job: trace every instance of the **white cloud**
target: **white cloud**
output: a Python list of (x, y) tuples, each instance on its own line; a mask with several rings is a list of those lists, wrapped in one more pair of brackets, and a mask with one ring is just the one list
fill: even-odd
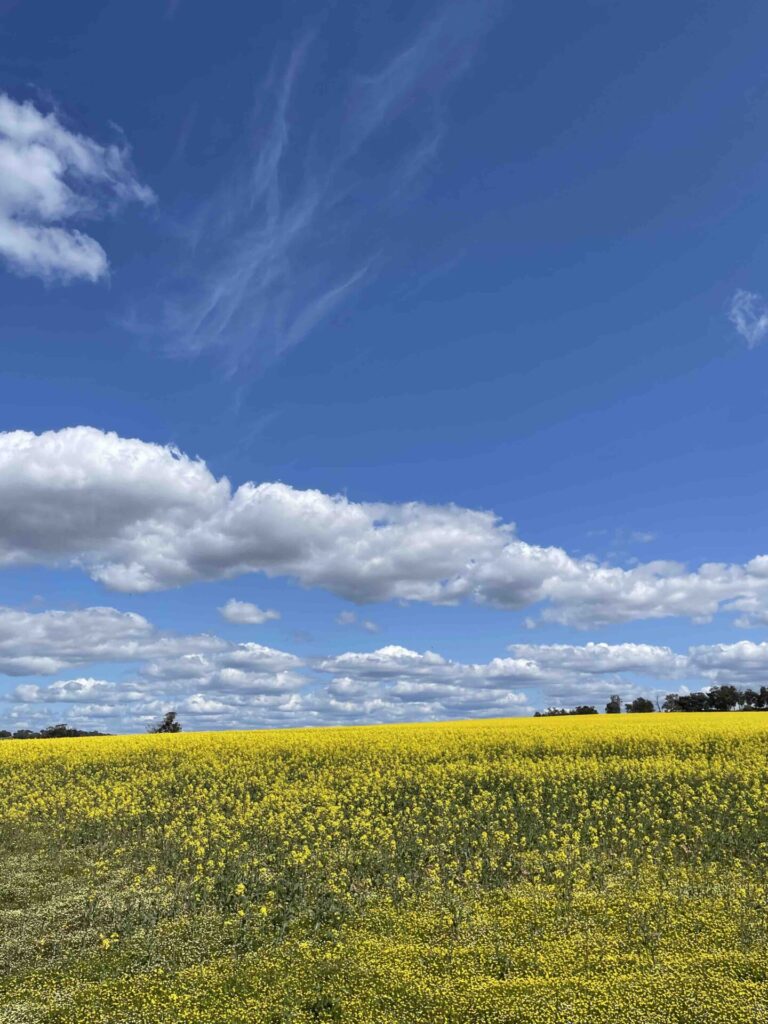
[(764, 642), (739, 641), (735, 643), (693, 646), (689, 652), (689, 661), (692, 674), (703, 677), (713, 684), (764, 685), (768, 682), (768, 643)]
[(336, 621), (339, 625), (350, 626), (356, 626), (368, 633), (378, 633), (381, 629), (376, 623), (369, 619), (359, 619), (355, 612), (348, 610), (343, 610), (336, 616)]
[[(41, 722), (59, 714), (75, 724), (99, 720), (114, 728), (140, 728), (172, 706), (215, 727), (276, 724), (295, 695), (309, 684), (302, 660), (295, 655), (257, 644), (229, 644), (216, 637), (161, 634), (142, 618), (108, 609), (87, 609), (80, 613), (39, 612), (33, 629), (19, 612), (23, 633), (15, 638), (16, 661), (32, 665), (31, 649), (61, 643), (63, 655), (42, 667), (46, 675), (66, 662), (77, 662), (92, 654), (100, 661), (133, 661), (154, 658), (141, 664), (139, 672), (126, 682), (90, 677), (59, 679), (47, 684), (19, 683), (7, 698), (12, 702), (6, 716), (17, 722)], [(111, 612), (113, 630), (103, 629), (103, 642), (98, 641), (91, 626), (91, 638), (77, 643), (77, 625), (89, 629), (89, 618), (108, 617)], [(121, 615), (134, 619), (134, 629), (124, 638), (114, 626)], [(62, 705), (62, 711), (43, 710), (49, 705)]]
[(352, 674), (359, 678), (372, 678), (427, 674), (434, 677), (437, 672), (451, 674), (458, 669), (440, 655), (430, 651), (419, 653), (397, 645), (389, 645), (369, 653), (349, 652), (320, 660), (317, 667), (324, 672)]
[(229, 599), (219, 610), (223, 618), (232, 624), (253, 625), (260, 625), (269, 621), (281, 619), (280, 613), (271, 609), (263, 610), (254, 604), (233, 599)]
[(582, 560), (579, 571), (555, 574), (542, 584), (542, 594), (551, 604), (542, 614), (542, 619), (583, 628), (594, 625), (678, 616), (701, 622), (709, 621), (718, 611), (735, 607), (735, 603), (749, 598), (764, 608), (768, 599), (768, 557), (760, 555), (743, 564), (703, 563), (696, 571), (689, 571), (678, 562), (651, 561), (626, 570)]
[(557, 673), (568, 672), (596, 674), (631, 672), (662, 678), (675, 678), (687, 669), (687, 657), (673, 652), (670, 648), (646, 644), (629, 643), (615, 644), (591, 642), (581, 646), (562, 644), (545, 645), (519, 644), (510, 645), (508, 649), (517, 659), (527, 659), (534, 662), (543, 669), (554, 669)]
[(143, 592), (258, 572), (295, 579), (306, 587), (319, 587), (356, 602), (395, 600), (447, 604), (472, 601), (516, 610), (540, 603), (542, 619), (581, 627), (676, 616), (705, 621), (723, 609), (757, 613), (768, 606), (768, 556), (758, 556), (744, 564), (706, 563), (691, 571), (676, 562), (652, 561), (627, 569), (569, 555), (563, 548), (528, 544), (517, 536), (515, 526), (488, 512), (448, 505), (363, 503), (315, 490), (299, 490), (283, 483), (245, 483), (234, 490), (226, 478), (216, 479), (202, 461), (194, 460), (172, 449), (81, 426), (39, 435), (21, 431), (0, 434), (0, 486), (4, 498), (0, 519), (0, 565), (42, 564), (80, 567), (113, 590)]
[(13, 692), (13, 699), (17, 701), (55, 703), (90, 703), (94, 701), (105, 701), (111, 703), (118, 700), (122, 703), (140, 699), (143, 694), (127, 687), (121, 687), (113, 682), (90, 678), (77, 678), (68, 680), (60, 680), (45, 686), (33, 684), (19, 684)]
[(310, 680), (303, 671), (305, 665), (302, 659), (290, 653), (253, 643), (226, 646), (223, 650), (206, 654), (190, 653), (184, 656), (153, 661), (143, 667), (137, 686), (147, 694), (186, 695), (192, 686), (197, 691), (216, 694), (218, 699), (242, 696), (291, 694), (305, 688)]
[(213, 655), (216, 659), (218, 664), (225, 668), (233, 668), (254, 671), (270, 672), (298, 668), (303, 664), (303, 660), (295, 655), (255, 643), (245, 643), (229, 647), (224, 650)]
[(739, 333), (746, 341), (749, 348), (755, 347), (761, 343), (768, 334), (768, 307), (760, 294), (738, 289), (732, 299), (729, 314), (729, 319)]
[(146, 677), (157, 679), (186, 679), (207, 680), (225, 678), (232, 680), (241, 680), (248, 676), (259, 676), (295, 671), (303, 667), (304, 661), (295, 655), (255, 643), (222, 646), (220, 650), (207, 653), (189, 653), (181, 657), (171, 657), (150, 662), (142, 672)]
[(294, 655), (255, 644), (229, 645), (218, 651), (194, 651), (195, 638), (190, 636), (188, 653), (145, 663), (138, 675), (124, 683), (87, 676), (60, 680), (44, 685), (21, 683), (13, 692), (2, 717), (14, 724), (47, 724), (55, 715), (80, 726), (91, 721), (91, 727), (140, 729), (173, 706), (199, 728), (217, 728), (408, 721), (531, 714), (535, 706), (592, 703), (601, 708), (611, 693), (620, 692), (625, 699), (641, 694), (654, 696), (682, 687), (699, 688), (724, 683), (755, 687), (764, 683), (768, 666), (768, 643), (743, 642), (692, 647), (685, 654), (649, 644), (510, 645), (510, 657), (496, 658), (484, 663), (459, 663), (433, 651), (420, 652), (392, 644), (371, 652), (348, 652), (306, 663)]
[(156, 657), (173, 657), (193, 648), (203, 652), (225, 648), (226, 642), (212, 636), (187, 636), (157, 631), (143, 616), (106, 607), (92, 607), (80, 610), (32, 612), (0, 606), (0, 674), (15, 676), (53, 674), (65, 667), (94, 662), (138, 661)]
[(65, 281), (76, 279), (95, 281), (107, 274), (108, 260), (105, 251), (96, 240), (76, 228), (59, 226), (75, 219), (94, 218), (129, 201), (152, 202), (152, 191), (139, 183), (133, 174), (127, 149), (113, 144), (105, 146), (65, 128), (54, 113), (43, 114), (30, 102), (16, 102), (5, 94), (0, 94), (0, 256), (18, 274)]
[[(389, 720), (401, 720), (409, 716), (437, 719), (457, 716), (529, 714), (534, 706), (592, 703), (601, 708), (612, 693), (619, 692), (626, 698), (676, 690), (682, 679), (700, 678), (708, 684), (718, 680), (715, 667), (703, 664), (706, 652), (717, 653), (715, 648), (696, 649), (697, 658), (660, 646), (629, 643), (620, 644), (590, 643), (583, 645), (555, 645), (515, 644), (508, 647), (512, 657), (491, 659), (488, 663), (460, 663), (431, 651), (419, 652), (392, 645), (370, 652), (350, 652), (318, 660), (315, 669), (335, 676), (323, 691), (326, 699), (343, 704), (348, 717), (355, 706), (372, 709), (369, 714), (381, 714), (388, 708)], [(764, 657), (768, 660), (768, 643)]]
[(371, 652), (350, 652), (317, 660), (315, 667), (318, 671), (336, 676), (328, 691), (348, 695), (355, 691), (369, 695), (382, 683), (389, 683), (389, 696), (432, 693), (436, 695), (446, 687), (474, 693), (478, 698), (487, 692), (508, 693), (510, 686), (538, 689), (550, 697), (561, 696), (572, 691), (610, 693), (619, 679), (637, 676), (654, 679), (675, 680), (688, 675), (689, 659), (665, 647), (642, 644), (624, 644), (590, 643), (582, 646), (517, 644), (508, 647), (512, 657), (496, 657), (485, 663), (464, 663), (452, 661), (433, 651), (418, 652), (392, 644)]

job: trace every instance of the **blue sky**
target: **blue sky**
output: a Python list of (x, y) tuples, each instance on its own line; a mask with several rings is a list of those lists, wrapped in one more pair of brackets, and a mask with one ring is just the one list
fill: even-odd
[(767, 74), (763, 52), (768, 16), (763, 4), (462, 3), (228, 4), (224, 15), (192, 0), (58, 3), (1, 3), (0, 208), (0, 644), (0, 727), (65, 720), (130, 731), (175, 705), (189, 729), (529, 713), (533, 708), (735, 681), (748, 686), (768, 680), (768, 543), (765, 538), (768, 336)]

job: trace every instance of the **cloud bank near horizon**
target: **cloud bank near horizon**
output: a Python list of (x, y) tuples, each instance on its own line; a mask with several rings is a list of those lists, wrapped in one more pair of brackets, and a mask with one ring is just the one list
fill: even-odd
[[(392, 643), (376, 649), (308, 658), (250, 641), (237, 643), (206, 634), (189, 636), (159, 630), (141, 616), (107, 607), (32, 612), (0, 606), (0, 675), (25, 678), (2, 698), (1, 725), (45, 725), (55, 716), (94, 728), (138, 730), (172, 706), (200, 729), (344, 724), (526, 715), (545, 705), (603, 704), (611, 693), (620, 692), (625, 698), (725, 684), (760, 687), (768, 671), (768, 643), (747, 642), (693, 646), (683, 653), (664, 646), (639, 643), (511, 644), (504, 655), (483, 663), (462, 663), (433, 651), (417, 651)], [(100, 678), (86, 670), (93, 664), (134, 665), (125, 679)]]

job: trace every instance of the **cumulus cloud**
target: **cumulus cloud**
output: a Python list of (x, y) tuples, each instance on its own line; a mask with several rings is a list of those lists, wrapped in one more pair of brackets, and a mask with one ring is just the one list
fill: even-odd
[(755, 347), (763, 341), (768, 333), (768, 307), (761, 295), (743, 290), (737, 290), (732, 299), (729, 314), (729, 318), (739, 334), (745, 339), (749, 348)]
[(715, 685), (730, 684), (745, 685), (764, 684), (768, 678), (768, 643), (762, 642), (740, 641), (728, 644), (701, 645), (690, 648), (689, 659), (691, 673), (704, 678)]
[(419, 653), (397, 645), (389, 645), (372, 652), (350, 652), (319, 660), (318, 667), (321, 671), (335, 673), (353, 674), (357, 677), (371, 679), (404, 675), (417, 675), (428, 674), (433, 678), (438, 674), (449, 676), (459, 670), (458, 666), (451, 663), (440, 655), (430, 651)]
[[(270, 724), (272, 719), (258, 717), (288, 704), (292, 696), (309, 684), (302, 659), (293, 654), (253, 643), (235, 644), (205, 634), (188, 636), (159, 632), (141, 616), (105, 608), (91, 608), (76, 612), (48, 611), (36, 614), (0, 608), (0, 675), (51, 675), (66, 666), (91, 662), (139, 662), (138, 671), (125, 682), (88, 676), (58, 679), (48, 683), (22, 682), (5, 697), (11, 701), (10, 719), (38, 723), (52, 714), (49, 705), (62, 705), (61, 714), (74, 723), (90, 720), (137, 729), (171, 706), (220, 727), (234, 727), (238, 724)], [(240, 722), (240, 708), (246, 708), (246, 717)]]
[(624, 673), (634, 673), (640, 663), (640, 675), (660, 674), (672, 653), (663, 648), (635, 651), (611, 649), (609, 645), (589, 645), (585, 648), (526, 645), (525, 650), (510, 649), (514, 657), (497, 657), (485, 663), (461, 663), (431, 651), (418, 652), (396, 645), (389, 645), (371, 652), (349, 652), (316, 661), (316, 671), (334, 676), (331, 681), (313, 700), (328, 713), (351, 716), (356, 706), (359, 715), (386, 716), (386, 721), (531, 714), (536, 703), (562, 703), (577, 695), (576, 700), (608, 696), (619, 682), (625, 691), (635, 688)]
[(614, 644), (590, 642), (584, 645), (553, 644), (549, 645), (517, 644), (510, 645), (508, 649), (517, 660), (522, 659), (534, 662), (543, 669), (553, 670), (559, 674), (565, 672), (595, 674), (634, 672), (659, 678), (676, 678), (687, 669), (687, 658), (666, 647), (646, 644), (628, 643)]
[(419, 652), (392, 645), (370, 652), (349, 652), (317, 661), (316, 669), (335, 676), (315, 699), (327, 708), (343, 706), (350, 716), (355, 705), (378, 715), (389, 709), (387, 720), (399, 721), (403, 714), (426, 718), (452, 718), (463, 709), (468, 716), (529, 714), (532, 704), (570, 706), (580, 703), (603, 704), (612, 693), (619, 692), (626, 698), (641, 695), (655, 695), (687, 688), (706, 688), (727, 683), (743, 686), (756, 686), (768, 679), (768, 643), (739, 642), (731, 644), (698, 645), (681, 654), (665, 646), (629, 643), (550, 644), (512, 644), (508, 649), (512, 657), (493, 659), (486, 663), (458, 663), (431, 651)]
[(221, 616), (230, 623), (244, 625), (260, 625), (269, 621), (281, 619), (280, 613), (271, 609), (263, 610), (254, 604), (233, 599), (229, 599), (219, 610)]
[(250, 573), (284, 576), (359, 603), (392, 600), (452, 604), (467, 601), (518, 610), (539, 603), (541, 619), (582, 627), (676, 616), (704, 622), (721, 610), (748, 610), (752, 616), (768, 606), (768, 556), (758, 556), (743, 564), (706, 563), (693, 570), (670, 560), (641, 563), (629, 569), (573, 556), (560, 547), (529, 544), (518, 537), (514, 524), (500, 520), (494, 513), (445, 504), (357, 502), (316, 490), (299, 490), (281, 482), (245, 483), (234, 489), (226, 478), (216, 478), (204, 463), (172, 449), (83, 426), (38, 434), (22, 431), (0, 434), (0, 565), (44, 564), (80, 567), (109, 588), (127, 593), (155, 591), (203, 580), (224, 579)]
[(107, 702), (111, 704), (118, 701), (124, 703), (141, 699), (141, 693), (128, 687), (122, 687), (113, 682), (90, 678), (78, 678), (67, 680), (59, 680), (46, 686), (34, 684), (20, 684), (13, 690), (13, 699), (17, 701), (55, 703), (80, 703)]
[(178, 658), (159, 659), (148, 663), (142, 670), (142, 677), (150, 683), (159, 682), (172, 685), (178, 690), (184, 690), (189, 683), (224, 692), (245, 692), (264, 693), (300, 689), (307, 681), (298, 671), (305, 665), (302, 659), (290, 653), (253, 643), (226, 646), (223, 650), (204, 654), (195, 651)]
[(0, 673), (11, 676), (44, 675), (55, 673), (63, 668), (94, 662), (138, 661), (156, 657), (170, 657), (182, 654), (192, 647), (203, 652), (225, 648), (226, 642), (214, 636), (187, 636), (159, 631), (140, 615), (107, 607), (93, 607), (71, 611), (52, 610), (33, 612), (0, 606)]
[(421, 692), (423, 684), (433, 687), (458, 687), (479, 694), (486, 691), (509, 692), (509, 687), (536, 688), (551, 697), (586, 686), (608, 693), (620, 677), (629, 675), (670, 680), (685, 677), (689, 660), (665, 647), (642, 644), (622, 644), (590, 643), (582, 646), (517, 644), (508, 647), (511, 657), (496, 657), (485, 663), (463, 663), (454, 661), (432, 651), (418, 652), (393, 644), (371, 652), (350, 652), (317, 660), (316, 667), (320, 672), (338, 675), (330, 690), (341, 685), (345, 693), (357, 686), (363, 693), (367, 684), (387, 681), (398, 684), (392, 693)]
[(147, 204), (154, 198), (150, 189), (140, 184), (132, 171), (128, 149), (115, 145), (102, 145), (87, 137), (68, 130), (54, 113), (42, 113), (30, 102), (17, 102), (5, 94), (0, 94), (0, 255), (11, 269), (22, 275), (66, 281), (77, 279), (96, 281), (108, 272), (108, 260), (105, 251), (95, 239), (70, 225), (74, 220), (92, 219), (131, 201)]

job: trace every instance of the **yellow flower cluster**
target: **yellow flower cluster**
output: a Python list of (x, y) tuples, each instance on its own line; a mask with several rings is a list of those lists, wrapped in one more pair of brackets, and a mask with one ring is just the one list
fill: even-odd
[(490, 721), (437, 725), (15, 742), (0, 745), (0, 841), (5, 875), (0, 900), (0, 1020), (22, 1024), (272, 1024), (329, 1021), (369, 1024), (763, 1024), (768, 1021), (768, 718), (758, 714), (707, 714)]

